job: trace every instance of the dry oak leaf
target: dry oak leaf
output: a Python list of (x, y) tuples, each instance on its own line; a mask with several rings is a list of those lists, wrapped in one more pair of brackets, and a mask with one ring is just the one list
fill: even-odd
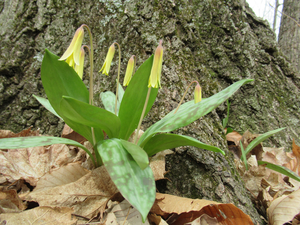
[(150, 162), (150, 166), (153, 172), (154, 177), (156, 181), (158, 180), (165, 179), (164, 176), (166, 174), (165, 167), (165, 157), (167, 154), (171, 154), (175, 153), (171, 150), (165, 150), (158, 153), (153, 157), (151, 157)]
[(150, 225), (150, 224), (147, 218), (144, 224), (142, 221), (142, 218), (140, 213), (139, 212), (139, 211), (132, 207), (130, 203), (126, 200), (124, 200), (118, 204), (114, 205), (113, 207), (107, 215), (105, 225), (110, 225), (114, 224), (119, 225), (117, 224), (128, 225), (137, 225), (141, 224), (146, 225)]
[(267, 211), (270, 225), (281, 225), (286, 223), (292, 220), (300, 211), (300, 189), (286, 196), (282, 196), (274, 200)]
[(235, 131), (233, 131), (227, 134), (226, 135), (226, 140), (232, 142), (234, 142), (237, 147), (239, 145), (239, 141), (242, 139), (242, 135), (241, 135), (237, 132)]
[(77, 219), (72, 217), (73, 209), (65, 207), (38, 207), (33, 209), (24, 211), (20, 213), (8, 213), (0, 214), (0, 224), (29, 224), (27, 225), (36, 224), (58, 224), (71, 225), (76, 223)]
[[(43, 177), (37, 184), (37, 188), (32, 191), (26, 198), (27, 201), (34, 201), (38, 202), (40, 206), (49, 206), (53, 207), (55, 206), (72, 207), (74, 210), (74, 214), (89, 218), (94, 218), (100, 211), (101, 215), (105, 209), (107, 201), (115, 194), (118, 193), (118, 190), (113, 182), (110, 178), (104, 166), (98, 168), (92, 171), (87, 173), (78, 179), (73, 177), (72, 173), (64, 173), (65, 169), (71, 166), (74, 167), (74, 165), (68, 165), (57, 170), (46, 176), (44, 180)], [(78, 164), (75, 169), (71, 168), (74, 172), (78, 170), (85, 170)]]
[(15, 133), (9, 130), (0, 130), (0, 139), (3, 138), (18, 137), (35, 136), (39, 136), (39, 130), (35, 131), (31, 131), (31, 127), (18, 133)]
[(0, 153), (0, 161), (1, 181), (13, 182), (20, 179), (24, 179), (33, 186), (36, 186), (37, 181), (45, 174), (50, 171), (72, 162), (76, 161), (83, 157), (79, 156), (83, 154), (86, 155), (84, 151), (80, 149), (79, 151), (75, 150), (71, 151), (67, 145), (61, 144), (55, 144), (48, 147), (44, 147), (44, 146), (28, 148), (18, 149), (8, 149), (7, 151), (1, 150)]
[(296, 144), (294, 140), (293, 139), (292, 149), (292, 153), (287, 153), (292, 159), (291, 161), (283, 165), (298, 174), (300, 177), (300, 147)]
[(0, 213), (8, 213), (19, 212), (26, 209), (26, 206), (20, 198), (15, 190), (9, 190), (5, 191), (3, 190), (1, 191), (0, 192)]
[(160, 215), (164, 218), (169, 218), (166, 220), (169, 224), (176, 225), (180, 225), (191, 222), (201, 216), (205, 214), (213, 218), (216, 218), (220, 224), (231, 224), (242, 225), (253, 224), (249, 216), (243, 213), (242, 211), (232, 204), (223, 204), (216, 202), (203, 199), (194, 199), (184, 198), (166, 194), (157, 193), (155, 202), (150, 212)]

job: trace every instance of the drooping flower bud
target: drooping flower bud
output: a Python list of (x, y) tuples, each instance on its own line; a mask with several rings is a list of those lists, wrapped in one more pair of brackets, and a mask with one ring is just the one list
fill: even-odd
[(128, 86), (129, 83), (134, 72), (135, 64), (135, 57), (134, 55), (129, 59), (126, 71), (125, 76), (123, 83), (123, 86)]
[(115, 51), (115, 47), (114, 42), (110, 47), (107, 54), (105, 61), (100, 71), (98, 71), (104, 73), (102, 74), (108, 75), (109, 73), (110, 68), (112, 60), (114, 56)]
[(79, 65), (76, 64), (75, 66), (75, 70), (79, 77), (82, 79), (83, 75), (84, 59), (85, 54), (84, 47), (85, 46), (82, 46), (79, 54)]
[(75, 65), (79, 65), (80, 63), (80, 49), (83, 41), (84, 33), (83, 25), (77, 29), (73, 38), (69, 46), (66, 51), (63, 55), (59, 60), (66, 60), (67, 64), (68, 63), (73, 69)]
[(162, 44), (163, 40), (161, 40), (159, 41), (159, 45), (156, 49), (154, 56), (153, 63), (149, 79), (148, 87), (158, 88), (159, 87), (161, 88), (160, 80), (161, 76), (162, 65), (163, 55), (163, 48)]
[(197, 103), (201, 101), (202, 99), (201, 91), (201, 87), (197, 81), (197, 84), (195, 88), (194, 95), (194, 102)]

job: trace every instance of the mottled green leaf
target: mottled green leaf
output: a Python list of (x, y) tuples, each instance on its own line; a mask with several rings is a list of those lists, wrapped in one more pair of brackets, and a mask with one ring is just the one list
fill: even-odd
[(250, 143), (245, 150), (245, 155), (246, 155), (256, 146), (260, 143), (262, 142), (274, 134), (281, 131), (286, 128), (278, 128), (280, 129), (273, 130), (263, 134), (259, 136), (252, 141)]
[(136, 144), (120, 139), (121, 143), (123, 146), (127, 151), (130, 154), (140, 167), (141, 169), (145, 169), (149, 164), (149, 159), (147, 153), (141, 147), (136, 145)]
[(138, 144), (142, 147), (146, 144), (151, 137), (157, 133), (162, 132), (169, 132), (184, 126), (188, 125), (203, 116), (207, 114), (213, 110), (219, 105), (226, 100), (239, 89), (243, 85), (254, 80), (246, 79), (248, 80), (242, 80), (235, 83), (218, 93), (208, 98), (204, 99), (200, 102), (195, 104), (194, 101), (190, 101), (180, 106), (179, 110), (174, 115), (174, 110), (168, 114), (161, 120), (152, 125), (151, 127), (146, 130), (139, 140)]
[(75, 141), (69, 139), (57, 137), (45, 136), (35, 136), (33, 137), (26, 137), (6, 138), (0, 139), (0, 149), (13, 149), (26, 148), (39, 146), (43, 146), (55, 144), (66, 144), (76, 146), (81, 148), (88, 153), (95, 165), (94, 157), (93, 156), (88, 149), (79, 143)]
[(39, 102), (41, 104), (49, 111), (53, 114), (59, 118), (63, 120), (63, 118), (58, 115), (51, 105), (48, 99), (43, 98), (35, 95), (33, 93), (33, 95)]
[(123, 146), (120, 139), (110, 139), (99, 142), (97, 145), (99, 153), (108, 172), (110, 176), (123, 196), (125, 198), (140, 212), (144, 222), (154, 202), (156, 193), (155, 183), (153, 173), (149, 165), (146, 169), (142, 170), (132, 157), (126, 150)]
[(259, 161), (258, 159), (258, 165), (264, 165), (268, 168), (280, 173), (289, 177), (299, 182), (300, 182), (300, 177), (294, 172), (285, 167), (273, 164), (273, 163), (268, 162), (264, 161)]
[(99, 128), (105, 131), (110, 138), (118, 137), (120, 126), (120, 121), (118, 117), (112, 113), (106, 110), (75, 99), (67, 96), (63, 96), (60, 107), (64, 111), (64, 115), (69, 119), (78, 123), (86, 125), (92, 127)]
[(100, 95), (100, 97), (105, 109), (110, 112), (113, 113), (115, 113), (115, 95), (114, 93), (110, 91), (105, 91), (107, 92), (102, 92)]
[[(138, 69), (132, 78), (128, 86), (125, 91), (121, 104), (119, 113), (119, 117), (121, 121), (121, 129), (119, 134), (119, 138), (127, 140), (133, 132), (137, 127), (142, 113), (148, 90), (148, 82), (152, 66), (153, 56), (152, 56), (144, 62)], [(151, 88), (150, 95), (145, 114), (144, 116), (146, 116), (153, 104), (157, 96), (158, 88)]]
[(157, 153), (166, 149), (170, 149), (182, 146), (192, 146), (212, 151), (217, 152), (219, 152), (225, 155), (224, 151), (216, 147), (209, 145), (203, 143), (191, 137), (185, 136), (184, 135), (170, 134), (168, 133), (166, 134), (162, 133), (164, 134), (159, 134), (153, 137), (148, 141), (144, 147), (144, 149), (147, 153), (149, 157)]

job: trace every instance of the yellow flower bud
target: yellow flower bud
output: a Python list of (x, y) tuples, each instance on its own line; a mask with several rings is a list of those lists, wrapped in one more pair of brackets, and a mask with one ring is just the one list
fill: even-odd
[(153, 64), (152, 67), (149, 79), (148, 87), (158, 88), (159, 87), (161, 88), (160, 80), (161, 76), (162, 65), (163, 55), (163, 48), (162, 44), (163, 40), (160, 40), (159, 45), (156, 49), (154, 56)]
[(108, 75), (110, 68), (113, 57), (114, 57), (115, 49), (114, 42), (110, 47), (107, 54), (105, 61), (100, 71), (98, 72), (102, 72), (104, 74)]
[(84, 47), (85, 46), (82, 46), (80, 51), (79, 58), (79, 65), (75, 65), (75, 70), (77, 74), (78, 74), (81, 79), (82, 79), (83, 75), (84, 59), (85, 54)]
[(134, 72), (135, 64), (135, 57), (134, 55), (129, 59), (126, 71), (125, 76), (123, 83), (123, 86), (127, 86), (129, 83)]
[(78, 65), (80, 64), (80, 50), (82, 43), (84, 35), (84, 32), (83, 25), (77, 29), (73, 38), (69, 46), (66, 51), (63, 55), (59, 60), (66, 60), (66, 61), (70, 66), (74, 68), (75, 64)]
[(201, 101), (202, 99), (201, 91), (201, 87), (197, 81), (197, 84), (195, 88), (194, 95), (194, 102), (197, 103)]

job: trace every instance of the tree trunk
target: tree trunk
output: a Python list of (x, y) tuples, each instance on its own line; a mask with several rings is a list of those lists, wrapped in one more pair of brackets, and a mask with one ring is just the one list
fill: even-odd
[(279, 37), (278, 41), (282, 51), (287, 57), (288, 59), (295, 68), (298, 74), (300, 74), (300, 18), (300, 0), (284, 0), (283, 8), (283, 12), (281, 20), (280, 28)]
[[(297, 139), (300, 132), (300, 82), (279, 50), (274, 33), (264, 21), (255, 16), (244, 0), (196, 0), (192, 1), (178, 0), (145, 1), (141, 0), (124, 1), (122, 0), (108, 1), (35, 0), (6, 0), (0, 3), (0, 21), (1, 25), (0, 36), (0, 128), (18, 131), (31, 125), (36, 129), (40, 128), (44, 133), (58, 135), (63, 123), (46, 111), (32, 98), (32, 94), (45, 96), (40, 79), (40, 69), (45, 47), (60, 57), (68, 46), (76, 29), (83, 23), (88, 24), (93, 33), (95, 54), (94, 87), (95, 92), (94, 99), (97, 106), (101, 105), (99, 96), (101, 92), (114, 89), (116, 85), (117, 65), (115, 60), (111, 68), (110, 77), (98, 73), (103, 64), (109, 46), (116, 40), (122, 48), (121, 75), (125, 72), (127, 62), (131, 55), (137, 55), (137, 67), (153, 53), (160, 39), (164, 40), (164, 59), (162, 71), (162, 87), (159, 91), (157, 100), (142, 126), (143, 130), (159, 120), (172, 110), (176, 108), (188, 84), (195, 79), (202, 85), (203, 97), (209, 97), (239, 80), (246, 78), (254, 78), (253, 82), (242, 87), (230, 100), (231, 104), (229, 126), (242, 133), (248, 129), (253, 132), (262, 133), (281, 127), (287, 127), (286, 131), (279, 134), (270, 140), (269, 144), (289, 147), (293, 138)], [(167, 184), (166, 192), (186, 196), (211, 199), (223, 202), (233, 202), (251, 216), (255, 224), (261, 221), (233, 164), (233, 156), (228, 150), (221, 122), (226, 115), (227, 106), (224, 104), (216, 110), (187, 127), (174, 131), (174, 133), (189, 135), (205, 143), (219, 147), (226, 152), (226, 156), (194, 148), (186, 148), (167, 159), (167, 167), (170, 171), (169, 178), (174, 184)], [(190, 90), (185, 100), (192, 100), (193, 90)], [(88, 76), (84, 74), (84, 82), (88, 87)], [(177, 177), (179, 172), (184, 178), (184, 183)], [(86, 72), (90, 64), (86, 62)], [(83, 42), (89, 43), (88, 37)]]

